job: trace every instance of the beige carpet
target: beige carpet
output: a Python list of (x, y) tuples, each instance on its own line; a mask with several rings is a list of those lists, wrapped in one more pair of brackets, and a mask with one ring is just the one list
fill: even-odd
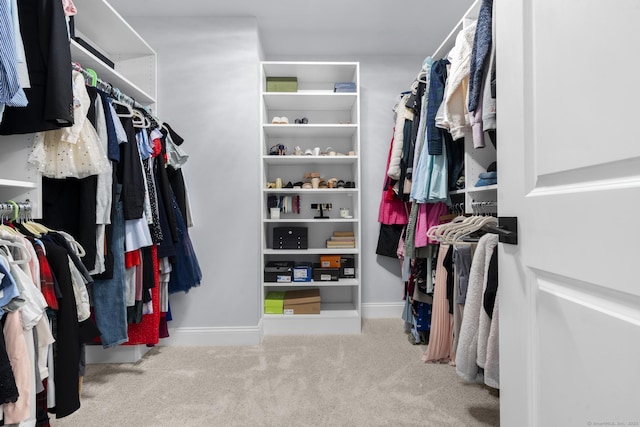
[(355, 336), (266, 336), (258, 347), (156, 347), (136, 364), (104, 365), (88, 365), (84, 384), (81, 409), (71, 416), (58, 420), (52, 419), (51, 426), (178, 426), (182, 427), (199, 426), (394, 426), (491, 426), (499, 424), (499, 398), (483, 386), (463, 383), (457, 376), (453, 366), (426, 364), (419, 359), (425, 347), (409, 345), (400, 320), (364, 320), (362, 334)]

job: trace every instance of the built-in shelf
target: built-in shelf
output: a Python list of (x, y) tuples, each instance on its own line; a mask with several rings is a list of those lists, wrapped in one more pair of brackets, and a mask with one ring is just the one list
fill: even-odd
[(315, 92), (307, 92), (303, 93), (299, 92), (292, 93), (282, 92), (267, 92), (263, 93), (264, 102), (266, 107), (271, 110), (303, 110), (307, 111), (324, 110), (347, 110), (352, 108), (357, 101), (358, 98), (356, 93), (337, 93), (321, 91)]
[(341, 279), (337, 281), (321, 281), (301, 282), (282, 283), (266, 282), (263, 283), (264, 286), (275, 287), (285, 287), (289, 288), (293, 287), (298, 288), (311, 288), (321, 286), (328, 286), (345, 287), (358, 286), (359, 284), (358, 280), (354, 279)]
[(71, 54), (73, 61), (77, 62), (84, 68), (94, 69), (101, 80), (108, 82), (123, 93), (144, 105), (151, 104), (156, 102), (154, 98), (129, 80), (113, 68), (110, 67), (92, 53), (72, 39), (70, 42), (71, 46)]
[[(321, 255), (336, 255), (353, 260), (355, 271), (360, 272), (361, 218), (361, 193), (359, 188), (266, 188), (268, 184), (282, 179), (283, 183), (303, 181), (305, 174), (316, 172), (326, 180), (332, 178), (360, 185), (360, 134), (359, 93), (337, 93), (333, 91), (336, 82), (352, 82), (359, 88), (359, 67), (358, 63), (286, 62), (262, 62), (261, 67), (260, 124), (261, 166), (261, 201), (264, 207), (261, 211), (261, 268), (271, 261), (299, 261), (319, 263)], [(361, 333), (361, 281), (358, 276), (334, 281), (320, 281), (283, 283), (261, 282), (262, 299), (272, 290), (286, 291), (294, 289), (317, 288), (321, 291), (321, 314), (299, 315), (278, 315), (264, 314), (262, 320), (264, 334), (330, 334)], [(315, 247), (307, 249), (273, 249), (272, 242), (274, 230), (289, 226), (294, 234), (298, 228), (304, 228), (308, 244)], [(300, 196), (300, 214), (280, 213), (280, 219), (271, 219), (267, 205), (273, 201), (273, 196)], [(298, 85), (298, 92), (266, 92), (266, 80), (270, 77), (296, 77)], [(325, 248), (325, 243), (337, 231), (353, 231), (354, 248)], [(313, 217), (319, 213), (311, 206), (316, 203), (331, 203), (333, 218), (319, 219)], [(322, 152), (334, 151), (343, 155), (292, 155), (297, 146), (303, 151), (318, 149)], [(268, 155), (272, 148), (279, 145), (286, 147), (286, 156)], [(353, 218), (339, 218), (338, 209), (348, 209)], [(272, 123), (274, 117), (287, 117), (288, 124)], [(309, 121), (305, 124), (295, 123), (295, 119), (304, 117)]]
[(263, 131), (267, 137), (288, 138), (298, 138), (302, 137), (309, 138), (346, 138), (354, 136), (358, 130), (358, 126), (354, 124), (281, 124), (268, 124), (263, 125)]

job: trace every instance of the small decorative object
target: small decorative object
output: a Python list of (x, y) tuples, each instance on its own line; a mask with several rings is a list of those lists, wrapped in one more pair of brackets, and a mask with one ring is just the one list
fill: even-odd
[(285, 145), (281, 144), (276, 144), (269, 149), (269, 155), (281, 155), (281, 156), (286, 154), (287, 148)]
[(347, 208), (340, 208), (340, 217), (343, 218), (347, 219), (348, 218), (352, 218), (350, 214), (350, 210)]
[(280, 208), (278, 207), (274, 207), (270, 208), (271, 219), (280, 219)]
[(275, 188), (279, 188), (277, 189), (283, 188), (283, 182), (282, 178), (276, 178), (275, 184)]
[(319, 216), (315, 216), (314, 219), (328, 219), (329, 217), (324, 215), (325, 211), (331, 210), (332, 208), (332, 204), (330, 203), (317, 203), (315, 204), (311, 204), (311, 208), (317, 210), (321, 213), (320, 214)]

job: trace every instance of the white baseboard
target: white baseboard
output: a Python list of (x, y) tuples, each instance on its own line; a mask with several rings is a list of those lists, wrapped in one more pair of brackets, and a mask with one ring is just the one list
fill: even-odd
[(366, 319), (387, 318), (401, 318), (403, 310), (405, 304), (406, 303), (402, 302), (397, 303), (362, 303), (362, 317)]
[(161, 340), (160, 345), (167, 346), (254, 346), (260, 344), (262, 337), (262, 327), (260, 325), (253, 327), (198, 327), (170, 328), (169, 333), (170, 337)]
[(105, 349), (101, 346), (97, 345), (86, 345), (86, 364), (111, 363), (135, 363), (145, 355), (151, 348), (145, 345), (125, 346), (117, 346)]
[[(169, 329), (169, 338), (161, 339), (158, 345), (163, 346), (255, 346), (260, 344), (263, 334), (262, 320), (257, 326), (247, 327), (195, 327), (173, 328)], [(142, 346), (119, 346), (107, 349), (97, 346), (87, 346), (87, 363), (136, 363), (150, 348)], [(404, 305), (403, 301), (396, 303), (362, 303), (362, 317), (366, 319), (387, 318), (401, 318)]]

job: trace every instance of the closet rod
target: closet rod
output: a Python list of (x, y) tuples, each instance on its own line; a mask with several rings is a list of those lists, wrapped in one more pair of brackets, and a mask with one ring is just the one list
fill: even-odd
[(91, 79), (96, 87), (119, 101), (127, 104), (132, 107), (141, 109), (148, 112), (147, 107), (139, 103), (132, 98), (123, 93), (117, 88), (113, 86), (109, 83), (99, 78), (93, 70), (89, 71), (81, 66), (78, 62), (72, 62), (72, 69), (81, 73), (87, 78)]
[(0, 203), (0, 217), (2, 220), (6, 219), (12, 221), (16, 221), (20, 219), (29, 219), (31, 214), (32, 208), (31, 204), (29, 200), (22, 202), (16, 202), (11, 200), (4, 202)]

